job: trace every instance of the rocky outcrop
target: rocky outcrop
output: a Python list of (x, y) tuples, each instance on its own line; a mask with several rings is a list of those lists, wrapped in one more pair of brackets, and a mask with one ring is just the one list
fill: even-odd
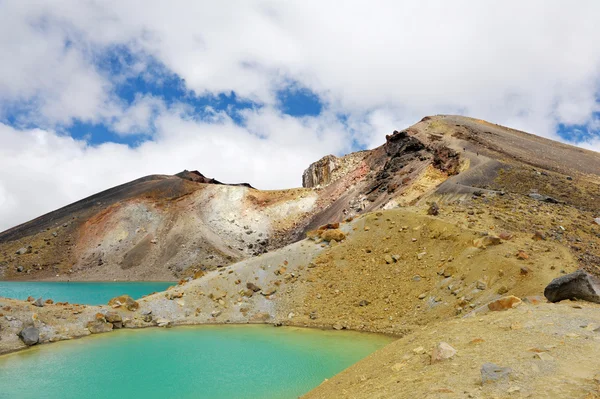
[(313, 163), (303, 172), (302, 181), (302, 186), (305, 188), (311, 188), (319, 186), (325, 186), (331, 182), (333, 172), (338, 166), (339, 162), (338, 158), (332, 155), (328, 155)]
[(544, 296), (551, 302), (558, 302), (567, 299), (577, 299), (591, 302), (600, 303), (600, 288), (596, 279), (586, 272), (582, 270), (553, 279), (544, 291)]

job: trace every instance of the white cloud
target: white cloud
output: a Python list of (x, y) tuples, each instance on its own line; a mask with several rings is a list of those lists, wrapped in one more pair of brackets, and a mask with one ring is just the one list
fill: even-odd
[(255, 112), (245, 112), (249, 128), (245, 129), (237, 125), (224, 114), (218, 114), (209, 123), (195, 120), (178, 107), (166, 111), (155, 120), (157, 131), (155, 141), (148, 141), (135, 148), (112, 143), (95, 146), (46, 130), (18, 130), (0, 123), (0, 231), (102, 190), (149, 174), (173, 174), (185, 169), (197, 169), (206, 175), (225, 182), (247, 182), (261, 189), (271, 189), (300, 186), (302, 171), (311, 163), (325, 154), (348, 151), (348, 140), (342, 127), (329, 116), (299, 119), (283, 116), (273, 109), (264, 108)]
[[(13, 147), (12, 153), (0, 159), (0, 216), (21, 220), (116, 183), (150, 173), (172, 173), (184, 168), (195, 168), (224, 181), (247, 181), (266, 188), (295, 185), (303, 168), (326, 153), (346, 151), (351, 140), (369, 147), (382, 143), (385, 134), (415, 122), (425, 115), (439, 113), (464, 113), (555, 139), (557, 123), (598, 124), (592, 113), (600, 111), (596, 98), (600, 92), (600, 48), (597, 44), (600, 3), (594, 0), (567, 1), (549, 0), (476, 2), (419, 0), (403, 2), (381, 0), (368, 3), (357, 1), (249, 1), (219, 2), (139, 0), (38, 0), (34, 1), (5, 0), (0, 3), (0, 118), (20, 109), (27, 123), (44, 127), (46, 131), (18, 131), (2, 125), (1, 152)], [(159, 98), (140, 94), (129, 108), (115, 94), (115, 84), (134, 74), (161, 79), (150, 67), (152, 58), (185, 81), (186, 87), (200, 95), (235, 92), (240, 96), (267, 104), (263, 110), (243, 111), (246, 127), (238, 127), (225, 115), (216, 112), (202, 123), (191, 116), (184, 105), (166, 107)], [(153, 132), (153, 140), (133, 149), (116, 145), (90, 146), (50, 132), (75, 119), (108, 125), (120, 134)], [(278, 107), (275, 92), (292, 81), (315, 92), (326, 106), (321, 117), (300, 119), (283, 116), (273, 108)], [(114, 77), (98, 66), (100, 55), (114, 48), (127, 48), (135, 57), (134, 66)], [(15, 175), (47, 178), (36, 187), (18, 187), (19, 179), (10, 174), (21, 167), (26, 173)], [(37, 207), (31, 199), (55, 190), (56, 197)], [(70, 184), (60, 181), (78, 169)], [(339, 113), (348, 118), (343, 126), (335, 117)], [(581, 144), (599, 148), (597, 142)], [(271, 160), (285, 166), (273, 168)]]

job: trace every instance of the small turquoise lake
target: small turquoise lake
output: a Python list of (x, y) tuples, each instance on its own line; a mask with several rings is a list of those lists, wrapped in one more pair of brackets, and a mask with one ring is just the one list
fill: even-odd
[(50, 298), (56, 302), (66, 302), (80, 304), (96, 305), (105, 304), (112, 298), (124, 294), (130, 295), (133, 299), (138, 299), (145, 295), (155, 292), (163, 291), (170, 286), (178, 284), (173, 282), (22, 282), (0, 281), (0, 296), (10, 298), (26, 300), (29, 295), (37, 299), (40, 297), (46, 299)]
[(66, 399), (119, 397), (123, 398), (266, 399), (289, 399), (296, 398), (393, 340), (389, 337), (365, 333), (251, 325), (235, 326), (182, 326), (169, 329), (120, 330), (79, 339), (34, 347), (22, 352), (0, 356), (0, 398), (33, 398)]

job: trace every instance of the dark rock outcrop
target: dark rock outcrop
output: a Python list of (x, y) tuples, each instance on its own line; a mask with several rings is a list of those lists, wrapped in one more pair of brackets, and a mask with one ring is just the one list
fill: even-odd
[(597, 280), (593, 276), (582, 270), (562, 276), (555, 279), (544, 289), (544, 296), (551, 302), (558, 302), (567, 299), (577, 299), (591, 302), (600, 303), (600, 287)]

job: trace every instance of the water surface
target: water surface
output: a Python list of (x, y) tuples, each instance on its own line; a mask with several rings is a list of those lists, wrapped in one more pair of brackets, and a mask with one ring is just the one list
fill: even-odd
[(0, 281), (0, 296), (10, 298), (25, 300), (29, 295), (37, 298), (41, 297), (45, 299), (49, 298), (57, 302), (64, 302), (94, 305), (105, 304), (112, 298), (120, 295), (127, 294), (136, 299), (154, 292), (164, 291), (167, 287), (177, 284), (173, 282), (14, 282)]
[(166, 329), (122, 330), (75, 340), (34, 347), (22, 352), (0, 356), (0, 398), (61, 398), (178, 398), (243, 399), (248, 398), (281, 399), (296, 398), (391, 341), (389, 337), (355, 332), (314, 330), (286, 327), (276, 328), (269, 326), (197, 326)]

